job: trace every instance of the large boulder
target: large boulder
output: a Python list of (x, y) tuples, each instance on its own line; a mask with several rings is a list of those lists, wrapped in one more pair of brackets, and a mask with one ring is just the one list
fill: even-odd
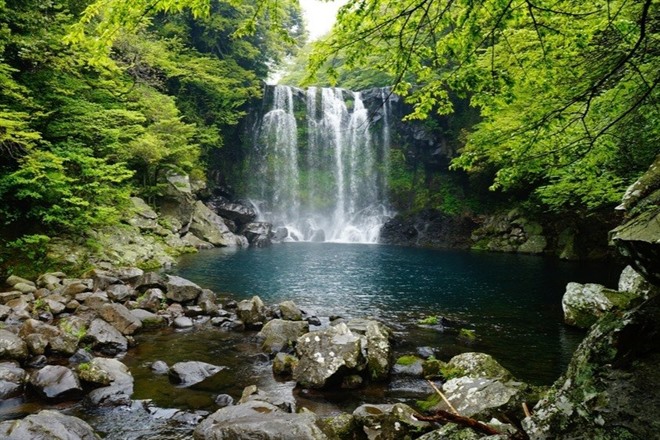
[(628, 258), (632, 266), (648, 280), (654, 284), (660, 286), (660, 224), (660, 155), (658, 155), (648, 171), (637, 180), (625, 193), (622, 203), (617, 209), (626, 210), (626, 222), (612, 231), (611, 240), (622, 255)]
[(367, 343), (367, 366), (371, 380), (383, 380), (387, 378), (392, 364), (392, 351), (390, 343), (391, 331), (385, 326), (375, 321), (370, 321), (367, 325), (365, 335)]
[(128, 347), (128, 341), (115, 327), (103, 320), (97, 318), (92, 321), (82, 341), (91, 343), (94, 349), (108, 355), (114, 355), (126, 351)]
[(547, 394), (533, 409), (533, 417), (523, 420), (523, 426), (532, 440), (549, 439), (563, 440), (580, 438), (609, 439), (639, 439), (656, 438), (660, 428), (660, 395), (657, 391), (660, 387), (660, 343), (660, 296), (656, 296), (624, 313), (614, 312), (605, 315), (594, 325), (576, 351), (565, 374), (555, 383)]
[(0, 423), (0, 437), (7, 440), (98, 440), (99, 438), (88, 424), (82, 420), (72, 416), (64, 415), (56, 411), (50, 410), (43, 410), (36, 414), (32, 414), (22, 419), (7, 421)]
[(469, 352), (452, 357), (447, 364), (448, 369), (459, 372), (460, 376), (475, 378), (485, 378), (502, 380), (507, 381), (513, 379), (512, 374), (500, 364), (491, 356), (485, 353)]
[(275, 319), (266, 323), (257, 336), (259, 340), (262, 340), (262, 349), (266, 352), (275, 354), (279, 352), (292, 350), (298, 338), (309, 331), (309, 324), (304, 321), (291, 321)]
[(188, 302), (195, 301), (202, 291), (201, 287), (189, 280), (176, 276), (168, 275), (165, 287), (166, 291), (166, 297), (171, 300), (177, 302)]
[(278, 306), (282, 320), (294, 321), (298, 321), (302, 320), (302, 312), (296, 305), (293, 301), (288, 300), (284, 301), (278, 305)]
[(227, 368), (223, 366), (218, 366), (202, 362), (194, 361), (190, 361), (186, 362), (179, 362), (170, 367), (169, 372), (170, 377), (178, 384), (185, 387), (196, 384), (210, 377)]
[(237, 238), (235, 234), (231, 232), (221, 217), (216, 214), (201, 201), (197, 201), (194, 206), (194, 210), (192, 220), (190, 226), (190, 232), (199, 238), (216, 246), (229, 247), (241, 246), (241, 241)]
[(26, 343), (19, 337), (13, 333), (7, 330), (0, 329), (0, 360), (22, 360), (26, 358), (28, 354), (28, 349)]
[(101, 406), (109, 406), (124, 405), (130, 403), (130, 399), (133, 392), (133, 388), (134, 380), (127, 366), (115, 359), (96, 357), (86, 364), (82, 364), (78, 366), (78, 370), (80, 379), (91, 384), (102, 387), (91, 391), (86, 398), (89, 403), (94, 407)]
[(262, 300), (257, 296), (255, 296), (248, 300), (243, 300), (238, 303), (236, 312), (240, 320), (244, 322), (246, 326), (260, 326), (267, 320), (266, 313), (266, 308)]
[(353, 416), (358, 426), (361, 427), (368, 438), (383, 440), (395, 440), (407, 438), (414, 438), (433, 429), (430, 423), (417, 420), (415, 416), (416, 412), (410, 406), (400, 403), (395, 404), (364, 404), (359, 407), (353, 412)]
[(285, 412), (276, 406), (262, 401), (252, 400), (240, 405), (230, 406), (220, 409), (204, 420), (195, 428), (194, 435), (195, 440), (238, 440), (247, 439), (282, 440), (296, 439), (305, 440), (322, 440), (327, 438), (317, 425), (317, 417), (312, 413), (307, 412), (294, 414)]
[(190, 224), (195, 208), (195, 204), (196, 200), (193, 194), (189, 176), (172, 172), (168, 172), (166, 176), (164, 176), (166, 185), (165, 184), (164, 193), (158, 200), (158, 206), (161, 216), (175, 219), (177, 224), (181, 225), (185, 231), (186, 226)]
[(106, 321), (112, 325), (124, 335), (131, 335), (142, 328), (142, 324), (140, 320), (132, 314), (125, 306), (115, 303), (110, 304), (106, 304), (100, 308), (100, 316)]
[(241, 232), (247, 239), (250, 245), (254, 247), (266, 247), (271, 244), (272, 224), (265, 222), (253, 222), (245, 225)]
[(598, 284), (581, 284), (572, 282), (567, 285), (565, 294), (562, 299), (562, 307), (564, 311), (564, 319), (567, 324), (582, 328), (588, 328), (607, 312), (616, 307), (620, 309), (626, 309), (635, 301), (639, 298), (639, 294), (635, 292), (620, 292), (606, 288)]
[(64, 366), (48, 365), (32, 373), (29, 379), (30, 385), (41, 395), (49, 399), (58, 399), (67, 398), (80, 395), (82, 391), (82, 387), (78, 378), (72, 370)]
[(294, 379), (304, 387), (315, 388), (324, 388), (334, 381), (341, 379), (340, 375), (363, 371), (366, 367), (366, 360), (363, 354), (362, 347), (363, 340), (359, 335), (353, 334), (344, 322), (327, 329), (308, 333), (297, 339), (296, 351), (299, 361), (293, 372)]
[(0, 362), (0, 400), (11, 397), (21, 392), (27, 376), (27, 373), (15, 362)]
[[(47, 351), (68, 355), (74, 354), (78, 347), (79, 340), (72, 327), (66, 324), (70, 321), (65, 319), (59, 328), (33, 319), (28, 319), (23, 324), (18, 334), (25, 339), (31, 353), (36, 355), (43, 354)], [(68, 331), (62, 330), (67, 329)]]
[(240, 225), (250, 223), (256, 218), (257, 214), (253, 207), (237, 202), (232, 202), (221, 196), (215, 196), (209, 201), (209, 205), (217, 214), (226, 219), (228, 219)]

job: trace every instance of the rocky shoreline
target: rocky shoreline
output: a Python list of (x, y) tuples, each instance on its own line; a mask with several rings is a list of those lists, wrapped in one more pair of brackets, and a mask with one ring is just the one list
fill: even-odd
[[(482, 353), (465, 353), (444, 361), (434, 357), (432, 349), (394, 359), (393, 350), (394, 334), (385, 324), (368, 319), (332, 320), (307, 315), (291, 301), (267, 307), (258, 296), (238, 302), (231, 300), (219, 301), (216, 294), (183, 278), (134, 268), (91, 270), (80, 278), (67, 278), (63, 272), (44, 274), (34, 281), (12, 276), (6, 281), (10, 288), (0, 294), (0, 361), (0, 400), (26, 393), (35, 393), (45, 402), (62, 405), (81, 404), (86, 408), (137, 408), (163, 417), (197, 439), (235, 438), (384, 439), (420, 438), (425, 439), (483, 438), (484, 434), (454, 423), (439, 425), (423, 418), (452, 408), (429, 389), (428, 397), (411, 406), (404, 403), (363, 404), (352, 412), (323, 418), (304, 408), (296, 408), (295, 397), (283, 398), (251, 386), (245, 389), (234, 405), (232, 396), (220, 395), (216, 397), (217, 412), (187, 411), (155, 407), (147, 402), (132, 400), (134, 378), (120, 358), (135, 345), (134, 335), (167, 326), (181, 329), (211, 325), (230, 332), (257, 331), (257, 343), (270, 360), (275, 377), (292, 378), (302, 390), (341, 390), (344, 394), (368, 384), (406, 375), (432, 380), (461, 416), (480, 421), (501, 434), (496, 438), (546, 438), (555, 438), (557, 427), (572, 423), (581, 406), (589, 404), (585, 390), (575, 388), (585, 373), (604, 368), (598, 360), (618, 333), (658, 327), (656, 289), (630, 267), (623, 272), (618, 291), (606, 291), (593, 285), (569, 285), (563, 302), (567, 322), (587, 327), (602, 316), (577, 351), (565, 378), (560, 379), (550, 391), (521, 382), (489, 356)], [(0, 422), (0, 436), (13, 439), (42, 438), (99, 438), (91, 425), (65, 412), (46, 409), (18, 420)], [(165, 374), (179, 387), (189, 387), (219, 373), (226, 367), (192, 360), (168, 365), (162, 361), (152, 363), (153, 374)], [(651, 428), (630, 424), (624, 430), (639, 436)], [(603, 417), (611, 418), (613, 409), (629, 414), (622, 402), (621, 407), (602, 409)], [(527, 418), (523, 404), (532, 409), (533, 416)], [(570, 317), (593, 315), (579, 322)], [(624, 320), (609, 318), (624, 313)], [(637, 310), (644, 310), (641, 323)]]

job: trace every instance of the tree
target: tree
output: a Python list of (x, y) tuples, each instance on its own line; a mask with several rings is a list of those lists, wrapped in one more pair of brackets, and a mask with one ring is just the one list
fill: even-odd
[(407, 117), (425, 119), (433, 110), (443, 114), (453, 111), (449, 96), (450, 89), (471, 97), (472, 105), (479, 107), (483, 120), (470, 134), (460, 157), (455, 160), (453, 166), (474, 172), (490, 167), (498, 170), (492, 188), (506, 190), (530, 185), (535, 189), (534, 196), (548, 207), (558, 210), (578, 208), (592, 210), (617, 201), (626, 185), (648, 166), (660, 140), (658, 97), (660, 64), (658, 56), (659, 1), (596, 0), (584, 2), (569, 0), (422, 0), (395, 3), (382, 0), (358, 0), (343, 7), (331, 36), (317, 45), (310, 67), (312, 74), (339, 55), (347, 66), (358, 66), (366, 60), (381, 59), (377, 66), (395, 78), (395, 91), (407, 97), (415, 110)]

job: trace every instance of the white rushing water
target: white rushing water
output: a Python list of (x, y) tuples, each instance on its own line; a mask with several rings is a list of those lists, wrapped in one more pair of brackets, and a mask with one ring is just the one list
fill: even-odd
[(391, 215), (387, 200), (387, 175), (389, 160), (391, 107), (388, 101), (389, 93), (385, 89), (379, 93), (379, 124), (373, 124), (369, 109), (365, 107), (361, 93), (334, 88), (309, 88), (306, 92), (286, 86), (268, 87), (265, 100), (270, 104), (255, 133), (255, 148), (248, 179), (253, 193), (249, 195), (258, 209), (260, 220), (272, 222), (275, 227), (287, 227), (290, 240), (371, 243), (377, 242), (381, 226)]

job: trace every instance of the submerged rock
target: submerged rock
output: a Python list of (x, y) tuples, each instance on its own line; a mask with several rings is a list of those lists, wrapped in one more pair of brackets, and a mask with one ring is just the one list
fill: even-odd
[(189, 361), (187, 362), (180, 362), (171, 366), (169, 370), (170, 377), (177, 383), (182, 386), (187, 387), (201, 382), (207, 378), (213, 376), (227, 367), (214, 365), (202, 362), (194, 361)]
[(7, 440), (98, 440), (99, 438), (87, 423), (75, 417), (62, 414), (56, 411), (50, 410), (43, 410), (38, 413), (30, 415), (22, 419), (17, 420), (7, 421), (0, 423), (0, 437)]

